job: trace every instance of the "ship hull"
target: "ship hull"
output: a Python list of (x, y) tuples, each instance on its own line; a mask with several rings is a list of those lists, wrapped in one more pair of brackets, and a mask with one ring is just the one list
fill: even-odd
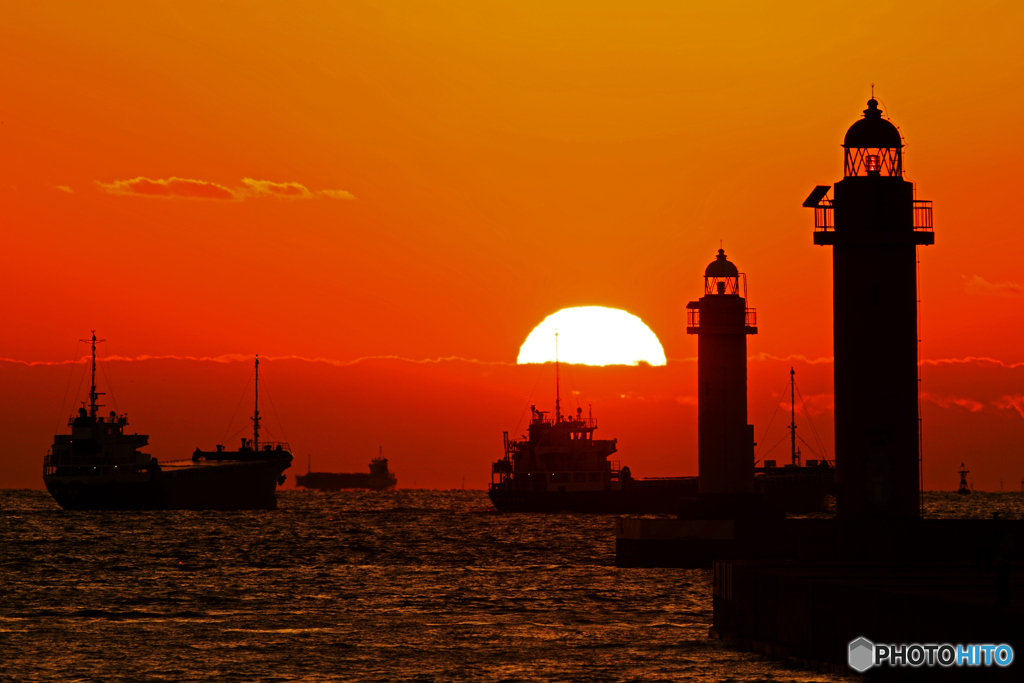
[(488, 496), (500, 512), (525, 512), (544, 513), (565, 512), (619, 514), (674, 514), (678, 512), (680, 499), (698, 495), (697, 477), (658, 480), (650, 482), (635, 480), (624, 490), (557, 491), (491, 488)]
[(271, 510), (277, 507), (276, 491), (279, 476), (290, 466), (291, 458), (162, 469), (157, 472), (120, 478), (113, 476), (104, 477), (47, 475), (43, 478), (47, 489), (59, 505), (65, 510)]

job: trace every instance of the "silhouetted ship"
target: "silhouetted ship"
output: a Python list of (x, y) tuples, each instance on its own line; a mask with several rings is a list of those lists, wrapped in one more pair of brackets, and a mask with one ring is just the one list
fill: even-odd
[(580, 407), (575, 417), (561, 415), (559, 392), (558, 363), (556, 355), (556, 396), (554, 416), (531, 405), (532, 416), (527, 438), (512, 441), (504, 431), (504, 457), (493, 463), (489, 497), (499, 511), (516, 512), (653, 513), (676, 513), (680, 498), (697, 496), (698, 480), (694, 477), (633, 479), (629, 468), (607, 459), (617, 451), (617, 440), (596, 440), (593, 435), (598, 426), (591, 415), (584, 419)]
[[(227, 451), (221, 445), (211, 452), (196, 450), (190, 460), (159, 463), (157, 459), (139, 451), (148, 444), (148, 435), (125, 433), (128, 415), (112, 411), (107, 419), (97, 415), (99, 393), (95, 384), (96, 357), (94, 332), (92, 339), (92, 383), (88, 410), (83, 406), (69, 422), (71, 434), (56, 435), (51, 452), (44, 459), (44, 483), (58, 504), (67, 510), (240, 510), (277, 508), (276, 487), (284, 481), (283, 471), (291, 465), (292, 457), (288, 444), (259, 441), (260, 420), (258, 404), (253, 417), (253, 439), (243, 439), (238, 451)], [(258, 356), (256, 362), (257, 399), (258, 395)]]
[(366, 489), (379, 491), (396, 488), (398, 478), (389, 470), (388, 461), (381, 453), (369, 462), (369, 473), (348, 473), (314, 472), (308, 470), (306, 475), (296, 475), (296, 485), (309, 489), (333, 491), (347, 489)]
[(782, 467), (777, 467), (775, 460), (765, 460), (763, 467), (755, 467), (755, 489), (773, 506), (787, 513), (798, 514), (825, 511), (827, 506), (827, 496), (835, 491), (835, 469), (828, 460), (809, 459), (802, 463), (801, 449), (796, 445), (795, 402), (795, 372), (791, 367), (791, 423), (789, 427), (791, 440), (791, 463)]

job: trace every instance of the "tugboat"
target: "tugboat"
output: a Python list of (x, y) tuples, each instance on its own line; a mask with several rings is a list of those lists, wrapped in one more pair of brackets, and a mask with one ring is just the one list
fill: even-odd
[(305, 475), (296, 475), (296, 485), (309, 489), (334, 491), (346, 489), (366, 489), (378, 491), (393, 489), (397, 486), (397, 477), (389, 470), (388, 459), (383, 457), (381, 449), (378, 456), (372, 458), (369, 464), (369, 473), (351, 473), (311, 472), (311, 460)]
[(698, 482), (697, 477), (633, 479), (628, 466), (619, 468), (620, 462), (607, 459), (617, 451), (617, 439), (598, 440), (593, 437), (597, 426), (591, 412), (586, 419), (582, 417), (582, 408), (577, 408), (575, 417), (562, 415), (560, 403), (559, 369), (556, 332), (556, 395), (554, 415), (531, 406), (531, 420), (526, 438), (514, 441), (504, 431), (504, 457), (493, 463), (489, 497), (499, 511), (511, 512), (654, 513), (676, 513), (680, 498), (697, 495)]
[(791, 422), (789, 426), (791, 445), (791, 463), (779, 468), (774, 460), (765, 460), (763, 467), (755, 467), (755, 488), (770, 504), (786, 513), (799, 514), (826, 511), (826, 496), (835, 489), (835, 470), (833, 464), (825, 459), (809, 459), (803, 464), (800, 448), (796, 446), (795, 401), (795, 370), (791, 367)]
[(104, 394), (96, 391), (96, 334), (92, 334), (92, 378), (88, 409), (83, 405), (69, 421), (71, 434), (56, 435), (51, 452), (44, 457), (43, 481), (58, 505), (67, 510), (244, 510), (277, 508), (276, 487), (284, 481), (283, 471), (291, 465), (292, 457), (288, 443), (259, 442), (260, 418), (258, 407), (258, 355), (256, 361), (257, 406), (253, 418), (253, 439), (243, 439), (238, 451), (227, 451), (219, 445), (215, 451), (205, 452), (197, 448), (190, 460), (161, 462), (139, 450), (148, 444), (148, 435), (126, 434), (127, 415), (111, 411), (108, 418), (98, 415), (97, 399)]
[[(965, 469), (964, 463), (962, 463), (961, 468), (958, 472), (960, 479), (959, 487), (957, 493), (961, 495), (969, 495), (972, 493), (967, 481), (967, 475), (969, 471)], [(1024, 490), (1024, 480), (1022, 480), (1022, 490)]]

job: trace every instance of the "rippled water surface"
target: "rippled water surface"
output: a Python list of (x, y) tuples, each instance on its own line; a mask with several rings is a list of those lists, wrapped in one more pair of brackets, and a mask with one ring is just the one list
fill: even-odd
[[(612, 516), (496, 514), (482, 491), (399, 491), (395, 492), (281, 493), (277, 512), (64, 512), (42, 491), (0, 491), (0, 679), (17, 681), (254, 680), (307, 681), (332, 680), (836, 680), (728, 650), (706, 636), (712, 618), (709, 570), (615, 569)], [(977, 494), (967, 501), (939, 493), (928, 498), (929, 516), (988, 516), (995, 510), (1019, 517), (1020, 494)]]

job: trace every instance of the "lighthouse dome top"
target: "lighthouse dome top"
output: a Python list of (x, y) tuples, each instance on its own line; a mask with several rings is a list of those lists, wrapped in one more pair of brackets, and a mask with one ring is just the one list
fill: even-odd
[(729, 261), (723, 249), (719, 249), (716, 259), (707, 266), (705, 273), (705, 278), (733, 278), (738, 277), (739, 273), (737, 268), (733, 263)]
[(873, 98), (867, 102), (868, 109), (864, 110), (864, 117), (857, 121), (848, 129), (844, 141), (844, 145), (847, 149), (854, 148), (903, 148), (902, 136), (896, 126), (887, 119), (882, 118), (882, 112), (878, 108), (878, 102)]

